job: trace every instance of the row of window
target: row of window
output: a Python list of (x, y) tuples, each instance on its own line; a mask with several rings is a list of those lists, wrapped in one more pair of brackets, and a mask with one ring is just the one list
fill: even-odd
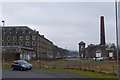
[[(19, 40), (23, 40), (25, 38), (23, 36), (19, 36)], [(13, 36), (13, 40), (16, 41), (17, 40), (17, 36)], [(25, 39), (26, 40), (30, 40), (30, 36), (26, 36)], [(32, 36), (32, 40), (36, 40), (36, 36)], [(10, 41), (10, 36), (7, 36), (7, 40)], [(1, 39), (4, 41), (4, 38)]]
[(30, 32), (13, 32), (11, 31), (7, 32), (9, 31), (6, 31), (2, 32), (3, 34), (10, 33), (10, 34), (17, 33), (32, 33)]
[[(30, 42), (28, 41), (26, 42), (25, 43), (26, 46), (30, 46)], [(36, 42), (33, 41), (32, 44), (32, 46), (36, 46)], [(17, 46), (17, 42), (13, 42), (13, 46)], [(11, 45), (8, 41), (6, 44), (7, 46), (11, 46)], [(23, 46), (23, 42), (19, 42), (19, 45), (22, 46)], [(5, 43), (2, 42), (2, 46), (5, 46)]]
[(31, 31), (30, 30), (26, 30), (22, 28), (22, 29), (17, 28), (13, 28), (5, 29), (3, 27), (2, 32), (3, 34), (10, 33), (10, 34), (13, 33), (31, 33)]

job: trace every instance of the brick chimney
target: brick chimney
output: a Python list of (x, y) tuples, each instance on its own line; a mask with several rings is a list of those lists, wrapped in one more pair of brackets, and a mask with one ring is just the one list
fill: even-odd
[(100, 45), (105, 45), (105, 34), (104, 21), (104, 16), (101, 16), (100, 19)]

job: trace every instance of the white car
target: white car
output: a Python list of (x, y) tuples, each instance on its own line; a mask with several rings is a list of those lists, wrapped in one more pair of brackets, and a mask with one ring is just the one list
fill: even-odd
[(105, 59), (103, 57), (99, 57), (97, 58), (93, 58), (93, 60), (97, 60), (101, 61)]
[(101, 61), (105, 59), (103, 57), (99, 57), (95, 59)]

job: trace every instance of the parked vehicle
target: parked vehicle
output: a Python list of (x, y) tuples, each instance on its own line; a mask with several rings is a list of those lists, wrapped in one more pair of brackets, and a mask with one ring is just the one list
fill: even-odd
[(96, 60), (101, 61), (105, 59), (102, 57), (96, 57), (98, 58), (93, 58), (93, 60)]
[(31, 64), (24, 60), (15, 60), (17, 61), (13, 61), (11, 67), (12, 70), (21, 70), (19, 71), (27, 70), (31, 70), (32, 68), (32, 64)]
[(101, 61), (105, 59), (102, 57), (98, 57), (100, 58), (97, 58), (95, 59)]

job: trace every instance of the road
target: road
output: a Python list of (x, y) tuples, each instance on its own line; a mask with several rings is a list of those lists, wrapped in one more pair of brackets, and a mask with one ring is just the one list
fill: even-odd
[(9, 69), (4, 69), (2, 72), (2, 77), (5, 78), (89, 78), (87, 76), (79, 75), (70, 73), (62, 72), (57, 72), (45, 70), (37, 70), (23, 71), (13, 71)]

